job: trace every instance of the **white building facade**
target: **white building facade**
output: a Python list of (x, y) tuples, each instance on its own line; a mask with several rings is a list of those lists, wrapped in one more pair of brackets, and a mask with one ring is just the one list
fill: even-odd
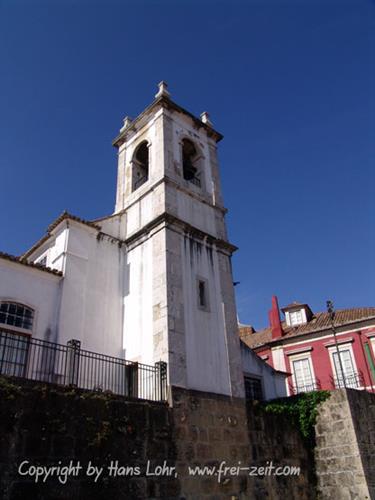
[(118, 176), (115, 211), (112, 215), (93, 221), (85, 221), (64, 212), (49, 228), (46, 235), (19, 259), (0, 253), (0, 327), (13, 333), (63, 344), (72, 339), (79, 340), (85, 349), (136, 362), (152, 365), (161, 361), (168, 363), (168, 384), (186, 388), (240, 397), (244, 397), (244, 382), (231, 267), (231, 255), (236, 248), (228, 242), (218, 168), (217, 145), (222, 136), (214, 130), (205, 112), (198, 119), (171, 100), (166, 85), (163, 81), (152, 104), (133, 121), (127, 118), (114, 144), (118, 151)]

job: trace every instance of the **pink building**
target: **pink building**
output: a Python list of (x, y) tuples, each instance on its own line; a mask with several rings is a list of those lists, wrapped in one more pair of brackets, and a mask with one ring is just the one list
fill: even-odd
[(258, 355), (275, 369), (288, 372), (290, 374), (286, 380), (288, 395), (320, 389), (332, 389), (345, 386), (349, 388), (362, 389), (375, 392), (375, 307), (370, 307), (336, 310), (334, 317), (334, 331), (329, 313), (325, 312), (314, 313), (307, 304), (295, 302), (281, 309), (285, 319), (281, 321), (277, 297), (273, 297), (269, 316), (270, 326), (257, 332), (250, 326), (240, 325), (240, 339), (254, 350)]

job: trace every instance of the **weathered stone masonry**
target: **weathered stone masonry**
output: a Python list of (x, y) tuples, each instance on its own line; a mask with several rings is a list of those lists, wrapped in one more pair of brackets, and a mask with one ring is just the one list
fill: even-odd
[(315, 452), (315, 457), (318, 482), (318, 493), (320, 498), (345, 500), (354, 499), (375, 499), (375, 394), (350, 389), (348, 390), (333, 391), (330, 398), (320, 408), (316, 428), (316, 436), (317, 446)]
[[(223, 396), (195, 391), (188, 391), (175, 388), (173, 402), (175, 434), (176, 438), (177, 466), (181, 483), (182, 498), (193, 499), (199, 498), (206, 499), (270, 499), (279, 500), (292, 499), (305, 500), (315, 498), (315, 489), (312, 477), (312, 464), (309, 460), (310, 454), (297, 429), (291, 428), (288, 419), (273, 415), (265, 415), (257, 410), (257, 404), (247, 407), (243, 399)], [(227, 477), (219, 484), (216, 477), (194, 478), (185, 474), (189, 465), (199, 464), (219, 467), (222, 460), (229, 466), (257, 466), (265, 466), (272, 461), (276, 465), (295, 465), (301, 467), (301, 475), (297, 477), (251, 477), (245, 472), (233, 477)]]
[[(201, 465), (219, 465), (222, 460), (230, 465), (255, 463), (253, 450), (257, 449), (258, 464), (271, 455), (272, 451), (280, 442), (271, 443), (272, 439), (281, 439), (282, 447), (285, 440), (295, 439), (298, 448), (298, 436), (285, 432), (268, 440), (266, 449), (263, 444), (268, 431), (258, 423), (257, 438), (248, 433), (246, 407), (243, 400), (195, 391), (174, 388), (172, 408), (166, 404), (134, 401), (102, 393), (92, 393), (18, 381), (16, 385), (0, 379), (0, 474), (0, 498), (6, 500), (31, 498), (37, 500), (68, 499), (89, 500), (170, 498), (175, 499), (208, 499), (285, 498), (284, 493), (288, 492), (288, 498), (305, 498), (294, 493), (281, 482), (282, 488), (278, 494), (278, 484), (273, 480), (250, 481), (246, 476), (234, 477), (219, 484), (216, 478), (208, 477), (192, 478), (188, 473), (188, 466)], [(132, 476), (111, 478), (101, 477), (97, 483), (83, 474), (76, 478), (72, 478), (63, 486), (55, 479), (50, 479), (44, 484), (35, 484), (31, 478), (18, 476), (17, 468), (24, 459), (35, 465), (66, 465), (72, 460), (86, 466), (90, 460), (97, 466), (108, 466), (111, 461), (118, 461), (120, 465), (135, 467), (139, 466), (143, 473), (148, 459), (153, 467), (166, 461), (178, 470), (178, 478), (173, 477)], [(303, 476), (295, 481), (298, 493), (309, 487)], [(268, 424), (275, 426), (271, 416)], [(253, 447), (248, 441), (254, 438)]]
[[(374, 469), (375, 396), (361, 391), (336, 391), (321, 405), (317, 422), (316, 470), (318, 482), (314, 480), (314, 464), (313, 455), (297, 430), (285, 416), (261, 413), (256, 403), (247, 407), (242, 399), (196, 391), (174, 388), (169, 404), (130, 400), (104, 393), (94, 393), (58, 387), (0, 378), (0, 499), (5, 500), (58, 500), (187, 499), (235, 500), (246, 499), (354, 499), (374, 498), (374, 480), (371, 474)], [(24, 459), (35, 465), (66, 465), (79, 460), (85, 469), (90, 460), (94, 465), (106, 467), (113, 461), (121, 466), (138, 467), (142, 474), (111, 478), (104, 472), (97, 482), (83, 474), (72, 478), (63, 486), (55, 478), (36, 485), (31, 478), (19, 476), (16, 469)], [(220, 484), (215, 477), (189, 477), (188, 466), (219, 466), (224, 460), (227, 465), (263, 466), (272, 461), (274, 465), (300, 466), (301, 475), (293, 477), (250, 477), (246, 474), (226, 478)], [(144, 476), (148, 459), (151, 470), (165, 462), (176, 469), (178, 476)]]

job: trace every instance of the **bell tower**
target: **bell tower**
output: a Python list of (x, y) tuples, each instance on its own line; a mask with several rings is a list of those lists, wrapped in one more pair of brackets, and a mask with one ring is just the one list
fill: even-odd
[(223, 205), (217, 155), (217, 144), (223, 136), (215, 131), (206, 111), (198, 118), (172, 101), (166, 83), (161, 81), (154, 101), (134, 121), (127, 117), (114, 144), (118, 151), (118, 174), (116, 204), (113, 219), (118, 221), (118, 236), (126, 242), (126, 268), (124, 272), (124, 315), (123, 336), (126, 359), (147, 363), (167, 361), (169, 384), (192, 389), (243, 397), (243, 379), (230, 255), (237, 249), (228, 242), (225, 221), (226, 210)]

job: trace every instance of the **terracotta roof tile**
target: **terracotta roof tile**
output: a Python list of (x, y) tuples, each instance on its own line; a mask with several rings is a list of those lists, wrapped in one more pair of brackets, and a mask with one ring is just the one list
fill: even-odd
[(92, 222), (71, 214), (66, 211), (64, 211), (61, 215), (50, 224), (47, 229), (47, 233), (49, 233), (63, 221), (63, 220), (67, 219), (75, 221), (81, 223), (99, 230), (101, 229), (101, 226)]
[(255, 333), (250, 333), (247, 328), (239, 327), (239, 334), (242, 341), (249, 347), (254, 348), (264, 344), (268, 342), (272, 337), (271, 328), (267, 328)]
[[(307, 323), (295, 327), (287, 326), (285, 322), (282, 322), (282, 328), (284, 332), (282, 339), (308, 334), (328, 329), (331, 325), (330, 317), (327, 312), (322, 312), (314, 315), (312, 319)], [(334, 323), (337, 328), (368, 319), (375, 319), (375, 307), (363, 307), (361, 308), (345, 309), (336, 311)], [(249, 347), (253, 348), (279, 341), (281, 339), (272, 339), (272, 332), (270, 326), (258, 332), (248, 334), (243, 328), (239, 328), (240, 337)]]

